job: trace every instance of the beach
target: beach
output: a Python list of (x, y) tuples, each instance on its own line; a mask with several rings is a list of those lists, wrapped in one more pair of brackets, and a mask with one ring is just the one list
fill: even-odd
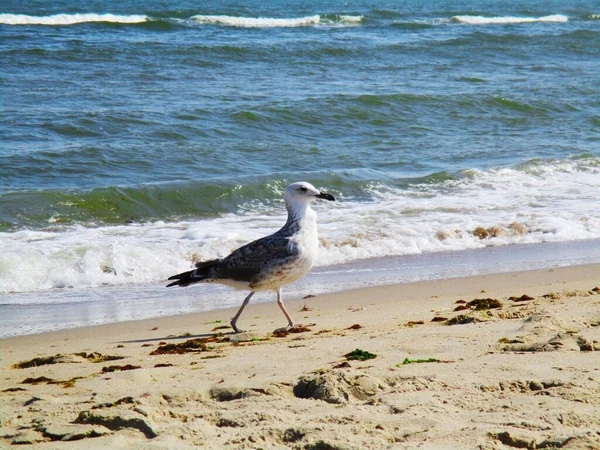
[(286, 323), (275, 302), (249, 305), (238, 325), (247, 332), (234, 335), (228, 325), (233, 309), (118, 323), (1, 339), (0, 448), (58, 449), (283, 448), (311, 449), (416, 448), (470, 449), (549, 448), (590, 449), (600, 447), (600, 361), (596, 352), (600, 349), (600, 265), (593, 264), (353, 289), (286, 301), (289, 312), (302, 327), (290, 334), (278, 329)]
[[(222, 285), (175, 291), (164, 288), (167, 277), (190, 269), (198, 261), (221, 258), (249, 242), (277, 231), (287, 221), (282, 195), (288, 184), (305, 180), (338, 200), (317, 205), (320, 250), (312, 272), (299, 283), (285, 288), (285, 299), (364, 287), (503, 272), (600, 263), (600, 166), (597, 75), (600, 47), (597, 1), (583, 0), (574, 5), (536, 0), (524, 12), (521, 1), (484, 4), (474, 0), (444, 4), (431, 0), (393, 5), (383, 0), (360, 4), (326, 0), (313, 5), (302, 1), (246, 0), (240, 3), (147, 0), (144, 4), (104, 2), (76, 5), (64, 0), (38, 5), (8, 0), (0, 12), (0, 54), (7, 67), (0, 116), (0, 205), (0, 338), (238, 307), (240, 300)], [(255, 295), (253, 302), (272, 302), (271, 295)]]

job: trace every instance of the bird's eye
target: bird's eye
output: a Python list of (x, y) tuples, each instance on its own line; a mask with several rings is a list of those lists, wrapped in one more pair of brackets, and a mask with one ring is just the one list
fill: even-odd
[(307, 192), (307, 187), (303, 186), (299, 188), (301, 189), (300, 190), (303, 192)]

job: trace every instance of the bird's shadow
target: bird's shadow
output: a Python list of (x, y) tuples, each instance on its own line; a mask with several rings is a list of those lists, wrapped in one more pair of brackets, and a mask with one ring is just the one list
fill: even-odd
[(220, 337), (228, 335), (233, 335), (237, 334), (233, 331), (229, 332), (221, 333), (207, 333), (194, 335), (187, 333), (181, 335), (175, 336), (171, 335), (163, 337), (157, 337), (144, 339), (140, 339), (119, 341), (114, 343), (121, 344), (128, 344), (143, 343), (147, 343), (155, 341), (170, 341), (186, 339), (211, 338), (216, 337)]

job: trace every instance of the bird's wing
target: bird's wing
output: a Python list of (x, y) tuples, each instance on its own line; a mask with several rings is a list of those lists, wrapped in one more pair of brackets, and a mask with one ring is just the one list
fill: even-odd
[(251, 282), (267, 267), (275, 265), (279, 262), (283, 263), (295, 255), (295, 245), (288, 237), (280, 233), (275, 234), (256, 240), (245, 245), (236, 250), (217, 264), (211, 274), (212, 278), (220, 278)]

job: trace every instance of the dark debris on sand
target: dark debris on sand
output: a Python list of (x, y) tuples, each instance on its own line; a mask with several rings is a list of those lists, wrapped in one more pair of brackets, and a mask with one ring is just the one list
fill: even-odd
[(39, 357), (13, 364), (11, 368), (16, 369), (20, 369), (63, 363), (81, 362), (77, 357), (85, 359), (90, 362), (97, 363), (124, 359), (124, 356), (109, 355), (104, 355), (98, 352), (93, 352), (89, 353), (83, 352), (78, 353), (68, 354), (58, 354), (51, 356)]
[(363, 361), (373, 359), (377, 357), (377, 355), (361, 349), (356, 348), (358, 349), (353, 350), (353, 351), (346, 354), (343, 356), (348, 360), (354, 360)]
[(142, 367), (140, 366), (136, 366), (129, 364), (125, 365), (121, 365), (123, 366), (116, 365), (108, 366), (102, 368), (102, 373), (108, 373), (121, 371), (125, 371), (139, 369)]
[(296, 333), (301, 333), (313, 331), (309, 328), (304, 326), (294, 326), (296, 327), (278, 329), (272, 332), (272, 336), (277, 337), (279, 338), (288, 336), (289, 334)]
[(86, 378), (85, 377), (77, 376), (72, 378), (68, 380), (56, 380), (42, 376), (41, 377), (33, 378), (30, 377), (23, 380), (20, 384), (30, 384), (35, 385), (44, 383), (47, 384), (61, 385), (64, 388), (70, 388), (74, 386), (76, 381)]
[(534, 300), (534, 297), (529, 296), (525, 294), (519, 297), (513, 296), (512, 296), (507, 299), (516, 302), (521, 302)]
[(159, 347), (150, 353), (150, 355), (173, 354), (183, 354), (193, 352), (197, 353), (209, 351), (213, 349), (207, 344), (215, 343), (229, 342), (229, 338), (218, 335), (206, 338), (197, 338), (188, 340), (182, 343), (172, 344), (160, 343)]
[(448, 320), (446, 317), (440, 316), (436, 316), (432, 318), (431, 322), (444, 322)]
[(458, 325), (471, 323), (475, 321), (475, 318), (471, 316), (463, 315), (459, 315), (457, 316), (447, 320), (446, 323), (448, 325)]
[(472, 309), (477, 310), (484, 310), (491, 309), (502, 308), (502, 304), (499, 300), (491, 298), (478, 298), (480, 299), (475, 299), (465, 304)]

